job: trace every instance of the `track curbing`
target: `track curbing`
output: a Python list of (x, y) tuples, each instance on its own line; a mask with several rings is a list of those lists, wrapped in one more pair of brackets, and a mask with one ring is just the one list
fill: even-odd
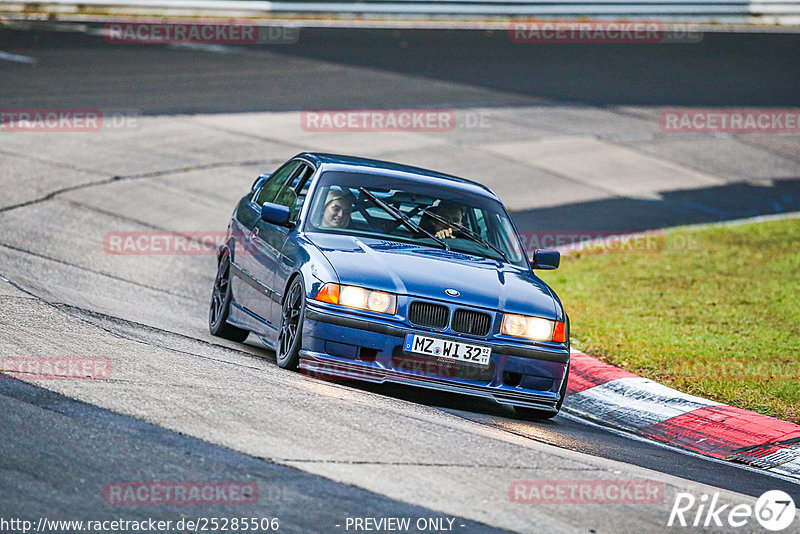
[(634, 374), (577, 351), (572, 350), (570, 376), (563, 408), (572, 414), (648, 438), (715, 458), (745, 464), (800, 479), (800, 425), (687, 394)]

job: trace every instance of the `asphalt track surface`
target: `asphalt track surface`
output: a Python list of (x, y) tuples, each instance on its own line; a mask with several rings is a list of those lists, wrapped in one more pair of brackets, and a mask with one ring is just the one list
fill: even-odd
[(305, 109), (517, 105), (557, 102), (574, 105), (729, 106), (797, 106), (800, 102), (800, 74), (794, 66), (800, 56), (800, 34), (706, 34), (698, 44), (649, 44), (513, 43), (506, 31), (303, 29), (296, 44), (251, 46), (246, 54), (213, 54), (158, 46), (106, 44), (100, 38), (77, 33), (9, 32), (0, 33), (0, 49), (26, 55), (26, 51), (35, 50), (39, 65), (31, 74), (25, 65), (4, 65), (9, 74), (2, 85), (3, 105), (22, 107), (27, 101), (40, 105), (80, 106), (91, 100), (97, 107), (131, 109), (148, 114), (243, 112)]
[[(463, 531), (488, 531), (491, 526), (522, 531), (639, 532), (663, 529), (675, 491), (722, 491), (728, 502), (778, 488), (798, 497), (798, 484), (624, 437), (562, 416), (543, 424), (514, 420), (508, 410), (489, 404), (405, 388), (319, 382), (277, 369), (273, 354), (252, 343), (241, 346), (209, 337), (205, 328), (205, 308), (214, 269), (212, 257), (113, 258), (97, 247), (106, 230), (222, 229), (233, 204), (255, 177), (300, 150), (298, 142), (279, 143), (280, 132), (257, 138), (248, 124), (220, 115), (213, 131), (208, 119), (159, 115), (295, 111), (310, 108), (445, 106), (522, 113), (539, 106), (559, 106), (564, 117), (573, 111), (615, 140), (627, 136), (626, 106), (798, 106), (798, 35), (708, 35), (698, 45), (512, 46), (501, 32), (359, 32), (308, 30), (297, 45), (259, 49), (211, 51), (177, 47), (116, 47), (84, 34), (0, 31), (0, 50), (37, 58), (36, 65), (0, 62), (2, 107), (85, 107), (129, 111), (143, 116), (134, 131), (52, 137), (0, 134), (5, 198), (0, 206), (2, 355), (103, 354), (114, 361), (114, 377), (98, 384), (1, 380), (0, 517), (92, 518), (244, 515), (230, 508), (114, 507), (102, 501), (102, 487), (109, 482), (131, 480), (254, 480), (262, 498), (244, 516), (280, 517), (284, 531), (338, 531), (346, 516), (452, 517)], [(675, 150), (669, 156), (697, 172), (730, 178), (704, 187), (674, 188), (658, 198), (612, 195), (576, 202), (517, 200), (513, 215), (563, 229), (563, 217), (586, 229), (600, 216), (615, 219), (614, 228), (640, 229), (798, 210), (798, 137), (747, 139), (742, 146), (768, 148), (754, 164), (737, 160), (744, 177), (727, 170), (724, 154), (711, 161)], [(507, 491), (511, 479), (559, 479), (651, 478), (665, 483), (665, 502), (659, 506), (509, 505)], [(401, 159), (414, 149), (399, 145), (372, 151)], [(599, 126), (608, 107), (619, 122)], [(490, 135), (507, 134), (511, 127), (497, 127)], [(439, 168), (451, 161), (434, 152)]]

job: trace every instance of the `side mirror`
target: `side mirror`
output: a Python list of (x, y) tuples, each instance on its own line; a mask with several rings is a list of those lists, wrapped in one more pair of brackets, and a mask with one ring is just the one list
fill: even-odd
[(251, 187), (251, 192), (255, 192), (262, 184), (265, 181), (272, 175), (268, 173), (264, 174), (260, 175), (254, 182)]
[(556, 250), (542, 249), (535, 249), (532, 259), (532, 269), (549, 270), (554, 270), (558, 268), (560, 263), (560, 252)]
[(261, 211), (261, 219), (269, 223), (281, 226), (287, 226), (290, 218), (290, 211), (288, 207), (283, 205), (268, 202), (263, 204)]

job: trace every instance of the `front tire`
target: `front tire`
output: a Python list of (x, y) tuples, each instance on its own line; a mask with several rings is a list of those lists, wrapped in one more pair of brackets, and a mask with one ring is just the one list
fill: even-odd
[(528, 421), (542, 421), (554, 418), (558, 412), (550, 412), (526, 407), (514, 406), (514, 410), (517, 418)]
[(224, 252), (218, 264), (218, 269), (213, 288), (211, 302), (209, 310), (209, 330), (212, 335), (237, 342), (242, 342), (249, 336), (249, 331), (234, 326), (227, 323), (227, 319), (229, 315), (232, 294), (230, 280), (230, 256), (228, 252)]
[(305, 288), (302, 276), (298, 275), (292, 282), (285, 296), (282, 307), (281, 322), (279, 330), (276, 357), (278, 365), (282, 368), (293, 370), (297, 368), (299, 363), (299, 352), (302, 345), (302, 331), (306, 305)]
[(557, 411), (551, 412), (526, 407), (514, 406), (514, 410), (518, 418), (531, 421), (542, 421), (551, 419), (555, 417), (562, 407), (566, 392), (569, 375), (569, 366), (559, 392), (561, 397), (555, 407)]

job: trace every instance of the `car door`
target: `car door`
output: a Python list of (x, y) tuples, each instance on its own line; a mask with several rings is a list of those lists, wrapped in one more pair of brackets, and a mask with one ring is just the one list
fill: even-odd
[(233, 229), (236, 235), (240, 237), (241, 246), (236, 249), (232, 281), (232, 289), (236, 302), (266, 322), (269, 322), (269, 316), (271, 293), (270, 284), (274, 262), (262, 256), (270, 252), (258, 237), (265, 223), (261, 219), (261, 206), (266, 202), (272, 202), (302, 162), (296, 160), (291, 160), (278, 169), (267, 179), (262, 182), (249, 197), (244, 199), (238, 207), (235, 220), (239, 227)]
[(297, 242), (298, 234), (299, 218), (307, 197), (316, 168), (309, 164), (305, 168), (298, 171), (293, 178), (291, 186), (294, 195), (294, 206), (289, 206), (291, 211), (290, 220), (296, 227), (288, 233), (281, 249), (280, 258), (276, 266), (272, 285), (274, 292), (272, 315), (272, 319), (276, 325), (279, 324), (283, 293), (298, 261), (304, 261), (299, 255), (303, 253)]
[[(283, 289), (275, 280), (275, 271), (279, 264), (282, 250), (289, 234), (294, 231), (294, 224), (283, 226), (266, 222), (258, 218), (252, 232), (252, 241), (253, 253), (250, 260), (253, 264), (253, 269), (262, 274), (268, 297), (255, 303), (256, 308), (254, 312), (271, 324), (277, 326), (280, 314), (274, 311), (279, 310)], [(309, 163), (302, 161), (282, 184), (276, 188), (276, 193), (271, 202), (286, 206), (290, 209), (290, 221), (295, 217), (298, 197), (298, 189), (307, 177), (313, 174), (313, 169)]]

